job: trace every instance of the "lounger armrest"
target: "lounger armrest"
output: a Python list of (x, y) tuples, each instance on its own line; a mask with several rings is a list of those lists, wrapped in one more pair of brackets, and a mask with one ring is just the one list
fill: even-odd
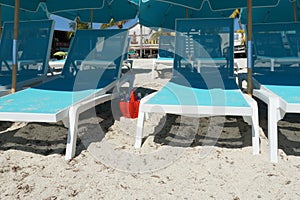
[(280, 98), (272, 93), (273, 92), (268, 92), (267, 90), (261, 89), (256, 89), (254, 90), (253, 91), (253, 95), (255, 96), (264, 102), (269, 106), (271, 105), (272, 108), (276, 109), (277, 113), (276, 114), (277, 117), (276, 118), (277, 121), (281, 120), (284, 116), (285, 115), (285, 111), (282, 109), (279, 108), (283, 106), (281, 100), (280, 102)]

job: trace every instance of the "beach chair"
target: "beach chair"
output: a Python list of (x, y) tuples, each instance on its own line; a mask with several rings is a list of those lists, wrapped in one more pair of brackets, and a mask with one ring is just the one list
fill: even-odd
[(157, 70), (158, 65), (160, 64), (169, 66), (173, 66), (174, 57), (175, 41), (175, 37), (173, 36), (165, 36), (161, 35), (159, 39), (159, 46), (157, 58), (153, 61), (152, 70), (152, 79), (154, 79), (155, 75), (154, 76), (154, 71)]
[[(300, 31), (300, 23), (291, 23), (260, 24), (253, 26), (254, 39), (257, 48), (257, 43), (259, 43), (259, 48), (266, 52), (270, 52), (277, 57), (269, 58), (274, 60), (268, 65), (263, 67), (255, 65), (253, 69), (253, 95), (268, 105), (268, 133), (270, 161), (276, 163), (278, 162), (278, 131), (277, 122), (283, 118), (286, 113), (300, 113), (300, 84), (299, 77), (300, 73), (298, 51), (298, 42), (300, 38), (298, 38)], [(240, 74), (239, 79), (240, 85), (243, 80), (247, 80), (246, 74)], [(278, 67), (274, 68), (275, 63), (288, 64), (291, 66)], [(286, 41), (284, 42), (282, 35), (286, 37)], [(284, 57), (280, 57), (282, 54), (290, 56)], [(256, 41), (259, 37), (259, 42)], [(272, 70), (267, 70), (271, 68)]]
[(25, 89), (16, 93), (7, 95), (0, 98), (0, 120), (5, 121), (45, 122), (55, 122), (62, 121), (69, 129), (65, 159), (69, 159), (73, 157), (75, 153), (77, 133), (77, 127), (79, 114), (97, 105), (110, 100), (118, 94), (112, 91), (114, 88), (127, 81), (125, 78), (120, 79), (120, 75), (123, 58), (126, 51), (128, 32), (127, 30), (78, 30), (71, 44), (67, 58), (64, 66), (61, 75), (51, 80), (40, 85)]
[(288, 41), (283, 38), (287, 34), (288, 29), (293, 30), (292, 27), (295, 27), (295, 23), (272, 23), (270, 24), (257, 24), (253, 25), (255, 31), (253, 32), (255, 59), (255, 66), (261, 65), (261, 63), (269, 63), (270, 69), (272, 71), (274, 71), (276, 65), (283, 66), (288, 66), (300, 63), (300, 59), (294, 50), (294, 45), (292, 45), (293, 49), (288, 47)]
[[(17, 75), (17, 90), (19, 90), (26, 86), (41, 82), (47, 77), (48, 67), (48, 62), (50, 55), (50, 51), (52, 42), (54, 27), (54, 20), (40, 20), (38, 21), (27, 21), (19, 22), (19, 36), (17, 46), (18, 44)], [(10, 22), (6, 22), (3, 29), (0, 46), (0, 96), (4, 95), (8, 93), (11, 87), (12, 77), (12, 52), (13, 44), (14, 24)]]
[[(173, 68), (173, 74), (171, 80), (164, 86), (160, 90), (145, 97), (141, 101), (139, 110), (136, 134), (135, 147), (140, 148), (142, 144), (144, 123), (146, 114), (151, 112), (156, 113), (173, 114), (185, 116), (201, 117), (208, 116), (242, 116), (246, 122), (252, 124), (252, 136), (253, 154), (259, 154), (259, 138), (258, 115), (258, 110), (256, 102), (249, 96), (242, 93), (237, 86), (234, 78), (233, 69), (233, 61), (234, 57), (233, 48), (233, 19), (178, 19), (176, 22), (176, 39), (175, 58)], [(207, 35), (210, 39), (212, 34), (219, 34), (223, 41), (227, 43), (227, 63), (222, 67), (216, 64), (201, 68), (201, 74), (196, 70), (192, 70), (186, 63), (187, 59), (194, 63), (195, 53), (200, 50), (194, 48), (203, 48), (202, 51), (206, 51), (201, 43), (202, 40), (195, 41), (200, 45), (196, 46), (193, 38), (199, 38), (199, 35)], [(209, 55), (209, 50), (204, 53)]]

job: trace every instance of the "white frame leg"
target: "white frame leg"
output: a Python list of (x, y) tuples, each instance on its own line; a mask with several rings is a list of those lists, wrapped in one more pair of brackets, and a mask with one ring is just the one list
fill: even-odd
[(143, 135), (144, 122), (145, 118), (145, 113), (140, 111), (139, 111), (137, 123), (136, 135), (135, 144), (135, 148), (141, 148), (142, 141)]

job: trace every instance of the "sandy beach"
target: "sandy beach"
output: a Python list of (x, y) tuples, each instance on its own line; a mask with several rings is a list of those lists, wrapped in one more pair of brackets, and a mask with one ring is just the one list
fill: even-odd
[[(269, 146), (267, 138), (267, 116), (266, 105), (259, 101), (260, 145), (261, 151), (259, 155), (252, 155), (251, 136), (251, 127), (240, 117), (228, 117), (196, 118), (168, 115), (150, 114), (150, 118), (145, 122), (145, 132), (146, 138), (141, 149), (134, 149), (135, 134), (137, 119), (122, 118), (118, 109), (118, 101), (112, 100), (88, 111), (80, 116), (79, 134), (75, 158), (69, 161), (64, 160), (68, 129), (64, 127), (62, 123), (46, 123), (0, 122), (0, 199), (102, 199), (235, 199), (300, 199), (300, 117), (296, 114), (289, 114), (278, 123), (279, 129), (279, 162), (275, 164), (269, 161)], [(155, 73), (155, 79), (151, 79), (151, 59), (136, 59), (133, 64), (133, 69), (124, 76), (135, 76), (134, 87), (144, 95), (160, 89), (171, 78), (171, 68), (160, 65)]]

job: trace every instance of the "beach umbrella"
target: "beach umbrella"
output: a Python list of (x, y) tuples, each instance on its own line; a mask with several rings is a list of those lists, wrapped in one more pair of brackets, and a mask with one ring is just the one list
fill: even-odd
[[(252, 13), (252, 19), (253, 23), (265, 23), (284, 22), (289, 22), (298, 21), (300, 20), (299, 15), (300, 1), (298, 0), (281, 0), (276, 7), (263, 8), (253, 8)], [(242, 23), (246, 24), (248, 19), (247, 9), (241, 9), (240, 19), (241, 23)]]
[(231, 9), (220, 11), (212, 11), (208, 3), (204, 2), (200, 9), (191, 8), (180, 5), (159, 1), (143, 0), (140, 4), (139, 15), (138, 13), (139, 23), (145, 26), (158, 29), (157, 28), (161, 27), (173, 30), (175, 29), (175, 19), (178, 18), (228, 18), (232, 13), (235, 9)]
[(133, 19), (136, 17), (138, 10), (138, 6), (135, 4), (129, 1), (125, 0), (104, 0), (104, 4), (102, 8), (96, 9), (72, 10), (74, 11), (59, 11), (55, 13), (56, 15), (64, 17), (68, 19), (74, 20), (78, 16), (82, 22), (108, 23), (111, 19), (114, 19), (114, 21), (117, 21)]
[(68, 11), (79, 9), (88, 9), (99, 8), (103, 7), (103, 0), (63, 0), (65, 1), (57, 0), (21, 0), (23, 1), (17, 0), (0, 0), (0, 5), (13, 6), (14, 8), (14, 33), (12, 59), (13, 57), (12, 64), (12, 86), (11, 93), (14, 93), (16, 90), (16, 83), (17, 61), (17, 56), (18, 48), (17, 50), (18, 32), (18, 25), (20, 14), (20, 9), (30, 11), (36, 11), (40, 5), (46, 13), (54, 13), (60, 11), (65, 11), (70, 10)]
[[(280, 0), (224, 0), (170, 0), (152, 0), (153, 1), (171, 3), (175, 5), (182, 6), (187, 8), (201, 10), (205, 2), (208, 2), (212, 10), (216, 11), (232, 9), (241, 8), (247, 8), (248, 18), (247, 23), (248, 27), (247, 32), (248, 30), (247, 39), (247, 66), (248, 78), (247, 91), (249, 95), (252, 95), (252, 76), (253, 60), (252, 55), (253, 57), (253, 51), (252, 28), (252, 8), (255, 7), (264, 8), (277, 6), (279, 4)], [(152, 1), (148, 0), (140, 0), (143, 2)]]

